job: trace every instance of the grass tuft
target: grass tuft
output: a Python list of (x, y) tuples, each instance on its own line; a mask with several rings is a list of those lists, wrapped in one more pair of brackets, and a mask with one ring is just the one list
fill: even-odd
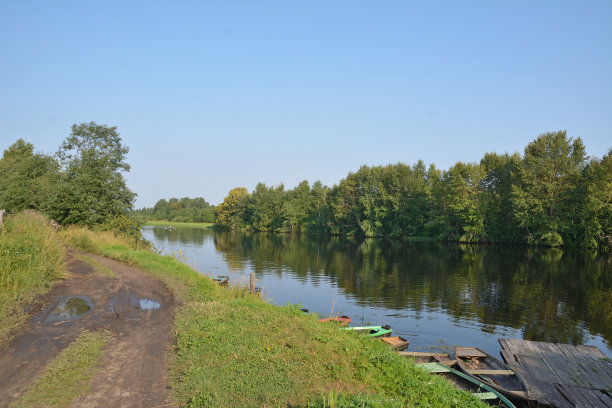
[(46, 292), (52, 287), (53, 282), (65, 276), (65, 266), (64, 261), (65, 249), (62, 241), (47, 218), (35, 211), (27, 211), (7, 217), (4, 223), (4, 227), (0, 229), (0, 345), (6, 344), (16, 330), (24, 324), (27, 319), (27, 307), (37, 296)]
[(91, 379), (98, 367), (103, 348), (111, 338), (109, 332), (84, 332), (76, 340), (63, 351), (58, 356), (46, 369), (43, 375), (36, 380), (25, 394), (11, 405), (12, 408), (33, 407), (64, 407), (69, 405), (71, 401), (87, 393)]

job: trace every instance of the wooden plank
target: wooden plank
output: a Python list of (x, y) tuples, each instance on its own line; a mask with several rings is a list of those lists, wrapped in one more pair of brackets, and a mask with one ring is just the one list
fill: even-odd
[(576, 385), (579, 383), (580, 377), (577, 371), (578, 367), (577, 364), (567, 357), (566, 353), (554, 344), (546, 344), (542, 346), (551, 351), (546, 358), (548, 363), (551, 367), (552, 372), (562, 373), (555, 382), (561, 384), (572, 385)]
[(601, 350), (594, 346), (587, 345), (583, 345), (580, 347), (587, 349), (589, 353), (590, 354), (596, 359), (600, 360), (603, 359), (607, 359), (607, 357)]
[(459, 357), (488, 357), (483, 353), (477, 349), (472, 347), (456, 347), (456, 356)]
[(573, 408), (561, 394), (548, 383), (541, 381), (535, 380), (529, 380), (529, 385), (531, 393), (530, 396), (536, 400), (539, 404), (546, 405), (554, 405), (559, 408)]
[(561, 344), (512, 339), (499, 339), (502, 349), (501, 354), (505, 362), (514, 370), (525, 379), (529, 390), (530, 396), (542, 404), (552, 404), (561, 408), (579, 406), (601, 408), (612, 408), (612, 365), (606, 361), (606, 356), (597, 348), (592, 346)]
[(594, 390), (580, 387), (559, 385), (555, 383), (555, 387), (567, 398), (578, 406), (592, 407), (595, 408), (608, 408), (607, 405), (601, 397), (605, 398), (606, 394), (598, 390)]
[(517, 362), (513, 354), (510, 352), (502, 349), (500, 352), (503, 361), (510, 366), (516, 365), (518, 363)]
[[(547, 359), (554, 370), (565, 373), (562, 380), (559, 383), (571, 386), (580, 386), (595, 389), (605, 387), (605, 383), (600, 379), (592, 369), (593, 361), (584, 354), (577, 347), (569, 345), (561, 345), (546, 343), (542, 346), (551, 351)], [(565, 357), (561, 357), (560, 353), (564, 353)]]
[(524, 368), (527, 376), (529, 378), (550, 383), (562, 383), (562, 378), (555, 372), (550, 370), (549, 366), (544, 362), (544, 360), (538, 357), (526, 356), (516, 356), (518, 360)]
[(467, 369), (469, 370), (465, 370), (470, 374), (479, 375), (515, 375), (515, 372), (511, 370), (507, 370), (501, 369), (497, 370), (493, 369)]
[(429, 356), (438, 357), (444, 357), (449, 358), (449, 354), (443, 353), (439, 353), (419, 352), (411, 352), (401, 351), (397, 353), (402, 356), (413, 357), (425, 357)]

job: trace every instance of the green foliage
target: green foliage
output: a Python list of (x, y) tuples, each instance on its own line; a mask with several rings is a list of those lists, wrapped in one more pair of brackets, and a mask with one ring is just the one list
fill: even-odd
[(316, 182), (310, 188), (306, 180), (290, 191), (281, 186), (275, 188), (259, 183), (251, 195), (243, 188), (238, 199), (234, 191), (218, 209), (216, 224), (224, 228), (279, 232), (301, 232), (365, 237), (432, 238), (469, 243), (480, 242), (516, 243), (548, 246), (577, 245), (589, 247), (612, 246), (612, 152), (601, 160), (593, 159), (588, 163), (581, 139), (568, 138), (565, 131), (542, 134), (526, 147), (524, 155), (487, 153), (479, 163), (457, 163), (446, 171), (441, 171), (420, 161), (411, 166), (401, 163), (384, 166), (363, 166), (331, 188)]
[(519, 222), (519, 226), (523, 229), (528, 243), (550, 246), (559, 246), (563, 244), (562, 234), (567, 232), (577, 214), (578, 206), (572, 206), (572, 196), (577, 186), (586, 163), (585, 149), (580, 138), (575, 140), (568, 138), (565, 131), (550, 133), (544, 133), (526, 147), (522, 164), (519, 168), (519, 182), (513, 186), (512, 197), (515, 216)]
[(23, 307), (33, 301), (35, 297), (50, 290), (52, 283), (64, 275), (64, 250), (63, 243), (48, 220), (41, 214), (30, 210), (5, 218), (4, 227), (0, 227), (0, 345), (4, 344), (10, 336), (20, 325), (24, 323), (27, 317)]
[(214, 223), (215, 207), (212, 206), (201, 197), (193, 198), (184, 197), (180, 199), (172, 198), (168, 200), (162, 199), (157, 202), (153, 208), (146, 208), (133, 211), (130, 215), (134, 218), (144, 221), (161, 220), (176, 222), (199, 223)]
[(132, 242), (132, 246), (139, 247), (150, 247), (151, 244), (143, 238), (140, 232), (141, 224), (132, 218), (122, 214), (111, 217), (107, 217), (104, 223), (97, 228), (106, 231), (112, 231), (114, 234), (123, 236)]
[(128, 213), (132, 208), (135, 195), (127, 188), (122, 173), (130, 168), (124, 159), (129, 149), (123, 145), (115, 128), (90, 122), (72, 126), (72, 132), (61, 145), (57, 153), (63, 170), (60, 177), (56, 196), (48, 213), (61, 224), (75, 224), (91, 226), (104, 223), (108, 220)]
[(232, 229), (240, 228), (242, 226), (246, 210), (246, 200), (249, 196), (247, 189), (243, 187), (239, 187), (231, 190), (222, 203), (217, 206), (215, 224), (221, 228)]
[(0, 163), (0, 209), (6, 209), (12, 212), (18, 212), (28, 209), (36, 209), (44, 212), (49, 205), (59, 173), (59, 164), (51, 157), (34, 152), (34, 146), (20, 139), (5, 150)]

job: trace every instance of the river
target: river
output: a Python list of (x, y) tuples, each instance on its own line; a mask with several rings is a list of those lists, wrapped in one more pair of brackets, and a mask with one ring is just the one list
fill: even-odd
[(264, 297), (275, 304), (298, 304), (321, 315), (346, 314), (353, 318), (352, 325), (390, 324), (394, 334), (410, 339), (412, 351), (454, 351), (454, 346), (476, 346), (494, 355), (499, 353), (498, 338), (521, 338), (540, 341), (595, 345), (612, 359), (612, 254), (578, 249), (558, 249), (506, 246), (475, 246), (435, 242), (410, 242), (380, 239), (357, 239), (334, 237), (318, 238), (300, 235), (216, 232), (212, 230), (182, 227), (173, 229), (145, 226), (142, 231), (144, 237), (165, 254), (175, 254), (202, 273), (210, 276), (229, 275), (232, 283), (248, 284), (250, 274), (254, 272)]

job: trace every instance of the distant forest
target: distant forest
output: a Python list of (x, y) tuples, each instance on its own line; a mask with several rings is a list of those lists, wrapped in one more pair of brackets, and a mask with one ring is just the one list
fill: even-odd
[(138, 210), (132, 212), (132, 215), (139, 219), (146, 220), (160, 220), (178, 222), (202, 222), (213, 223), (215, 215), (215, 206), (211, 206), (203, 197), (189, 198), (180, 198), (160, 199), (153, 208), (145, 208)]
[(305, 180), (291, 190), (285, 190), (283, 185), (271, 187), (260, 182), (250, 194), (244, 187), (234, 188), (216, 209), (215, 222), (218, 228), (278, 232), (295, 232), (376, 237), (424, 237), (463, 242), (483, 242), (512, 243), (551, 246), (572, 245), (609, 248), (612, 244), (612, 150), (601, 159), (587, 157), (582, 140), (569, 138), (565, 131), (542, 134), (525, 148), (524, 155), (488, 153), (477, 163), (458, 162), (447, 170), (439, 170), (433, 165), (426, 166), (421, 160), (412, 166), (401, 163), (373, 167), (365, 166), (349, 174), (336, 185), (328, 187), (316, 181), (312, 186)]

